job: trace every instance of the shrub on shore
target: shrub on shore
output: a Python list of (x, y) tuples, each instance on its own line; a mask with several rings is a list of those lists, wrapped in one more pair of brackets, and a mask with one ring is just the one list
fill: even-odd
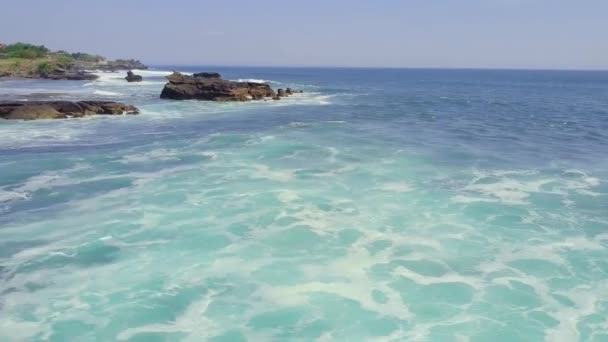
[(52, 73), (55, 69), (55, 65), (52, 64), (48, 62), (44, 62), (40, 64), (39, 63), (37, 70), (38, 73), (43, 74), (48, 74)]

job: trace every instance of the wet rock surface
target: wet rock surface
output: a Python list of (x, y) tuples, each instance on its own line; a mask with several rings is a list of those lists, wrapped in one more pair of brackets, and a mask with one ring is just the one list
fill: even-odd
[(168, 82), (162, 91), (160, 97), (164, 99), (184, 100), (191, 99), (210, 101), (242, 101), (261, 100), (275, 97), (276, 93), (269, 85), (264, 83), (244, 82), (233, 81), (222, 79), (220, 74), (216, 73), (197, 73), (191, 76), (182, 74), (177, 71), (167, 77)]
[(70, 101), (0, 101), (0, 118), (12, 120), (60, 119), (81, 117), (93, 115), (110, 115), (139, 114), (139, 109), (133, 106), (122, 103), (109, 101), (78, 101), (74, 102)]

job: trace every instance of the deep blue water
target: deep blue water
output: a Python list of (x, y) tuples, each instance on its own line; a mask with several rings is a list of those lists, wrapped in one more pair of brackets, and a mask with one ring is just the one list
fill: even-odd
[[(193, 67), (160, 66), (143, 74), (142, 84), (125, 83), (123, 74), (105, 74), (96, 82), (0, 81), (0, 98), (107, 99), (135, 104), (143, 111), (141, 115), (53, 121), (0, 122), (0, 340), (259, 341), (276, 340), (513, 341), (608, 341), (608, 72), (558, 71)], [(168, 69), (187, 72), (218, 71), (228, 79), (267, 80), (272, 87), (303, 89), (306, 93), (278, 101), (228, 104), (158, 99)]]

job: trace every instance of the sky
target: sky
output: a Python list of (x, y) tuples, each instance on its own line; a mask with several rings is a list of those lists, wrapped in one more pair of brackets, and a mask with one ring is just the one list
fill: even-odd
[(46, 45), (50, 48), (95, 53), (111, 58), (137, 58), (150, 65), (317, 66), (370, 67), (519, 68), (546, 69), (608, 69), (608, 0), (280, 0), (213, 0), (119, 0), (22, 0), (3, 3), (0, 7), (0, 42), (9, 43), (20, 41)]

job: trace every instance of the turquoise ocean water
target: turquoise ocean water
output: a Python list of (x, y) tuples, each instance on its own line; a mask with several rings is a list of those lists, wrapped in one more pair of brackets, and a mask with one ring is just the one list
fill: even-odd
[[(132, 103), (143, 110), (140, 116), (102, 117), (62, 121), (0, 122), (0, 341), (17, 341), (608, 341), (608, 72), (355, 69), (319, 69), (162, 67), (142, 72), (144, 83), (127, 85), (122, 74), (105, 74), (96, 82), (0, 81), (0, 98), (105, 99)], [(167, 71), (175, 68), (187, 71), (220, 71), (227, 79), (261, 79), (275, 87), (303, 89), (306, 93), (276, 102), (222, 104), (158, 99)]]

